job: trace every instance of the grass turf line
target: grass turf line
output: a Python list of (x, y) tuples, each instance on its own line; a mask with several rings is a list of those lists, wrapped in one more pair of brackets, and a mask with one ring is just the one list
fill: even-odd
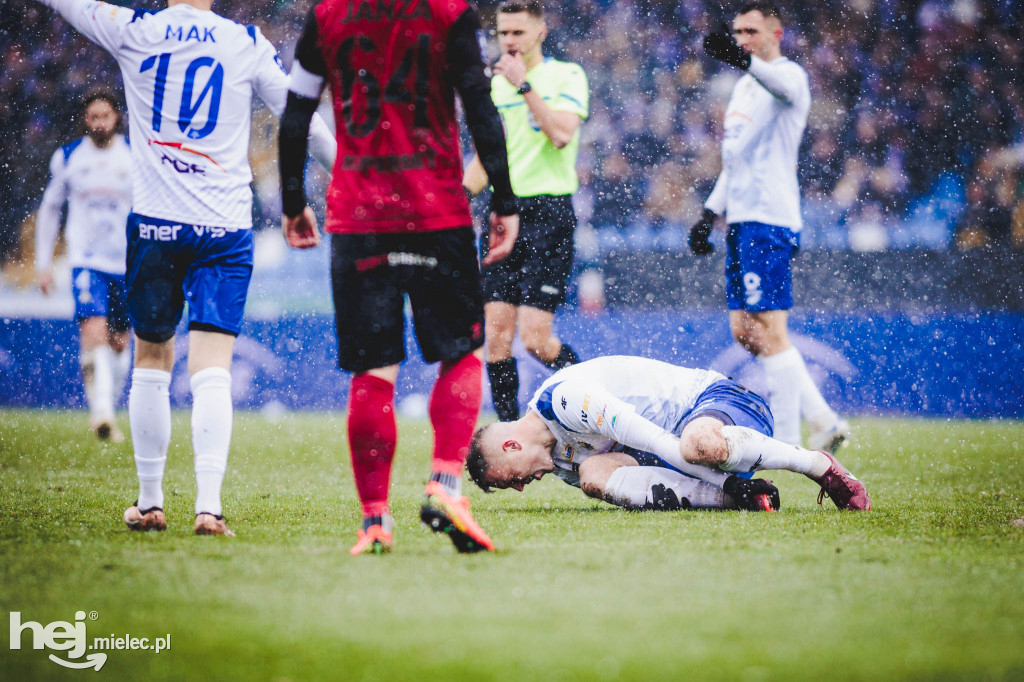
[[(130, 445), (101, 445), (88, 434), (85, 413), (4, 410), (0, 414), (0, 610), (43, 623), (73, 620), (75, 610), (96, 611), (99, 619), (87, 622), (88, 636), (172, 636), (170, 652), (110, 651), (101, 677), (164, 679), (611, 680), (658, 679), (1022, 679), (1024, 672), (1024, 530), (1012, 522), (1024, 516), (1024, 423), (875, 419), (854, 421), (855, 439), (839, 456), (867, 485), (876, 509), (868, 514), (840, 513), (828, 502), (819, 510), (814, 485), (793, 474), (773, 472), (784, 506), (778, 515), (731, 512), (629, 513), (590, 499), (551, 477), (523, 492), (480, 493), (466, 484), (477, 518), (498, 544), (499, 554), (463, 556), (418, 523), (418, 504), (427, 476), (431, 440), (427, 422), (402, 421), (391, 494), (396, 522), (395, 553), (384, 557), (348, 557), (359, 518), (341, 414), (294, 414), (271, 422), (254, 413), (236, 413), (224, 508), (237, 539), (191, 536), (193, 493), (187, 414), (177, 412), (165, 486), (169, 530), (162, 534), (130, 534), (119, 520), (136, 488)], [(21, 651), (10, 651), (7, 628), (0, 623), (0, 666), (4, 679), (46, 679), (91, 674), (59, 668), (23, 634)]]

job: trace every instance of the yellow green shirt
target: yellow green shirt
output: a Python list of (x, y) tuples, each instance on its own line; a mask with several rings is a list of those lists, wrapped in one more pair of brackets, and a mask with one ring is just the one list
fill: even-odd
[[(573, 194), (579, 186), (576, 165), (580, 135), (579, 128), (565, 147), (557, 149), (542, 131), (526, 104), (524, 96), (517, 94), (517, 89), (501, 74), (492, 78), (491, 89), (492, 99), (503, 120), (506, 134), (509, 167), (512, 187), (517, 196), (558, 195)], [(587, 76), (578, 64), (547, 58), (527, 72), (527, 79), (533, 89), (551, 109), (574, 112), (584, 120), (589, 116), (589, 97)]]

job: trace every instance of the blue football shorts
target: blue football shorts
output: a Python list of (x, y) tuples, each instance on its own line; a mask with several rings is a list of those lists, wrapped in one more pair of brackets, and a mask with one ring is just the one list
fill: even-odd
[(793, 303), (791, 269), (791, 260), (799, 248), (799, 234), (787, 228), (755, 222), (729, 224), (726, 243), (727, 247), (725, 265), (727, 302), (729, 310), (742, 310), (753, 312), (790, 309)]
[[(688, 424), (695, 419), (702, 417), (711, 417), (719, 420), (725, 425), (733, 425), (746, 427), (770, 437), (774, 434), (774, 419), (767, 402), (759, 395), (731, 380), (725, 379), (714, 383), (703, 391), (698, 397), (693, 408), (678, 424), (672, 431), (676, 436), (680, 435)], [(630, 450), (626, 452), (634, 457), (641, 466), (657, 466), (677, 470), (653, 454)], [(733, 472), (738, 476), (749, 479), (754, 472)]]
[(172, 338), (182, 317), (184, 304), (189, 303), (189, 330), (214, 331), (234, 335), (239, 334), (253, 265), (254, 238), (251, 229), (233, 229), (191, 225), (130, 213), (127, 225), (127, 282), (129, 315), (137, 337), (159, 344)]
[(106, 317), (109, 328), (119, 332), (129, 329), (129, 320), (127, 306), (125, 276), (86, 268), (72, 268), (72, 290), (75, 302), (75, 319), (80, 322), (91, 317)]

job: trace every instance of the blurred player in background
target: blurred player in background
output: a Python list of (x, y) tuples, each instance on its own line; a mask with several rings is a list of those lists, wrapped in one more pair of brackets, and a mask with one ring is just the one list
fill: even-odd
[(489, 424), (475, 433), (468, 462), (469, 473), (478, 486), (519, 489), (551, 472), (590, 495), (628, 508), (737, 507), (747, 509), (766, 509), (764, 495), (778, 509), (778, 491), (767, 481), (746, 478), (754, 471), (783, 469), (805, 475), (820, 486), (819, 504), (826, 493), (840, 509), (870, 510), (870, 502), (866, 489), (832, 454), (808, 450), (773, 439), (773, 415), (762, 398), (716, 372), (682, 367), (640, 357), (610, 356), (587, 361), (556, 372), (536, 391), (525, 416), (514, 422)]
[[(127, 224), (127, 263), (128, 311), (135, 333), (135, 366), (129, 398), (129, 415), (139, 483), (139, 499), (124, 512), (124, 521), (133, 530), (165, 530), (162, 483), (171, 429), (169, 387), (174, 360), (174, 335), (187, 301), (189, 308), (189, 369), (193, 403), (192, 432), (197, 490), (194, 531), (198, 535), (232, 535), (222, 515), (221, 487), (227, 464), (233, 417), (230, 370), (235, 338), (239, 332), (253, 261), (251, 169), (247, 158), (253, 92), (277, 115), (284, 110), (288, 81), (276, 51), (256, 27), (239, 25), (210, 11), (212, 0), (170, 0), (164, 11), (134, 10), (92, 0), (41, 0), (115, 57), (123, 75), (131, 127), (133, 209)], [(323, 120), (316, 119), (314, 154), (327, 169), (332, 165), (335, 143)]]
[(55, 152), (50, 163), (51, 179), (45, 190), (36, 223), (35, 262), (38, 284), (44, 294), (50, 294), (54, 285), (52, 266), (53, 253), (59, 230), (62, 206), (67, 202), (66, 237), (76, 316), (80, 332), (79, 360), (90, 417), (90, 427), (100, 439), (121, 442), (123, 437), (115, 422), (115, 410), (131, 361), (127, 348), (129, 340), (125, 277), (126, 240), (125, 227), (131, 208), (131, 157), (129, 145), (123, 134), (122, 118), (117, 96), (107, 88), (88, 91), (84, 99), (84, 124), (86, 135), (70, 142)]
[[(487, 350), (487, 366), (494, 406), (501, 421), (518, 419), (519, 374), (511, 349), (517, 329), (527, 351), (555, 371), (579, 361), (576, 352), (552, 333), (554, 312), (564, 301), (574, 256), (574, 236), (577, 220), (571, 200), (579, 185), (576, 169), (581, 123), (588, 115), (589, 98), (587, 78), (581, 66), (544, 57), (541, 46), (548, 32), (542, 4), (536, 0), (508, 0), (497, 8), (497, 30), (502, 56), (495, 65), (490, 94), (503, 119), (508, 137), (508, 152), (513, 189), (520, 199), (521, 219), (520, 235), (509, 259), (484, 267)], [(488, 186), (488, 173), (476, 157), (467, 168), (464, 186), (474, 195)]]
[(338, 154), (327, 196), (326, 232), (331, 233), (331, 267), (340, 367), (353, 373), (349, 394), (348, 431), (355, 480), (364, 516), (352, 554), (387, 552), (393, 545), (393, 521), (387, 500), (396, 438), (394, 390), (404, 351), (404, 300), (409, 297), (419, 344), (426, 362), (440, 362), (440, 370), (430, 398), (429, 413), (435, 437), (430, 476), (420, 517), (434, 532), (446, 532), (460, 552), (493, 550), (493, 543), (470, 515), (468, 499), (461, 495), (462, 470), (480, 408), (482, 387), (483, 302), (472, 222), (463, 188), (454, 95), (461, 95), (473, 142), (494, 185), (487, 265), (509, 255), (518, 230), (517, 203), (511, 187), (501, 122), (491, 100), (479, 46), (480, 23), (476, 10), (463, 0), (428, 0), (404, 6), (324, 0), (313, 5), (297, 47), (287, 108), (282, 121), (279, 146), (285, 234), (292, 247), (308, 248), (320, 242), (316, 222), (303, 190), (304, 144), (309, 123), (325, 85), (329, 84), (337, 126)]
[(798, 249), (802, 223), (797, 172), (798, 151), (811, 104), (807, 73), (798, 65), (781, 55), (780, 44), (784, 32), (778, 10), (772, 2), (744, 2), (735, 18), (731, 35), (725, 31), (705, 37), (704, 46), (707, 54), (746, 72), (736, 83), (725, 114), (722, 150), (722, 169), (700, 220), (691, 228), (690, 247), (696, 255), (707, 255), (714, 250), (708, 239), (715, 219), (724, 214), (728, 222), (726, 265), (726, 286), (731, 330), (736, 341), (757, 357), (767, 376), (769, 402), (776, 421), (776, 437), (788, 443), (801, 443), (801, 413), (810, 427), (809, 447), (834, 452), (849, 434), (849, 425), (829, 407), (810, 375), (798, 350), (789, 343), (788, 311), (792, 306), (791, 260)]

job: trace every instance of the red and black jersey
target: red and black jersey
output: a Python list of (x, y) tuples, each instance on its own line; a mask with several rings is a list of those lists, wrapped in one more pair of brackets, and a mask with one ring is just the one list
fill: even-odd
[[(491, 102), (477, 37), (480, 22), (475, 10), (464, 0), (322, 0), (312, 8), (296, 50), (296, 61), (307, 71), (325, 78), (330, 88), (335, 117), (338, 152), (327, 197), (326, 231), (337, 233), (402, 232), (446, 229), (472, 224), (462, 183), (462, 158), (455, 107), (455, 89), (462, 95), (474, 140), (486, 169), (485, 153), (495, 168), (496, 211), (507, 214), (515, 211), (511, 186), (499, 189), (501, 166), (508, 170), (503, 135), (497, 113), (485, 110)], [(501, 140), (496, 146), (495, 127)]]

